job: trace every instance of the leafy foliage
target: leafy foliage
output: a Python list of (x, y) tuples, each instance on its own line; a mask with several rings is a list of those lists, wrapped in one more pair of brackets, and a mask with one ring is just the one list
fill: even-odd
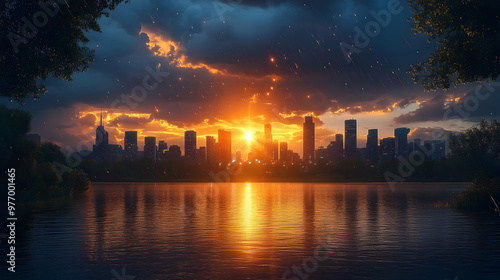
[(410, 72), (415, 83), (419, 83), (427, 90), (446, 89), (457, 85), (483, 81), (487, 79), (496, 80), (499, 75), (500, 67), (500, 6), (497, 1), (469, 0), (438, 0), (434, 1), (422, 0), (410, 0), (409, 4), (414, 15), (412, 19), (414, 23), (413, 29), (417, 32), (427, 35), (429, 42), (437, 40), (439, 45), (427, 61), (412, 65)]
[(0, 55), (0, 95), (15, 99), (18, 103), (22, 103), (28, 98), (38, 99), (48, 91), (45, 85), (38, 82), (44, 81), (51, 76), (71, 81), (73, 74), (87, 70), (89, 63), (93, 61), (94, 51), (84, 46), (89, 41), (85, 33), (91, 31), (101, 32), (100, 27), (97, 21), (102, 15), (107, 16), (122, 0), (98, 0), (82, 1), (48, 0), (34, 1), (0, 0)]
[(500, 124), (495, 120), (489, 122), (483, 119), (480, 123), (479, 127), (473, 127), (464, 132), (457, 135), (452, 135), (450, 138), (450, 148), (453, 154), (469, 157), (475, 157), (473, 156), (499, 158), (500, 156)]
[[(86, 174), (80, 171), (74, 170), (62, 173), (62, 183), (56, 170), (53, 165), (54, 162), (65, 163), (65, 157), (58, 145), (48, 142), (43, 143), (40, 147), (26, 136), (30, 131), (31, 115), (27, 112), (16, 109), (10, 109), (0, 104), (0, 149), (0, 169), (5, 170), (15, 168), (15, 177), (16, 189), (23, 194), (22, 198), (27, 199), (49, 199), (55, 196), (64, 196), (73, 193), (79, 193), (88, 189), (90, 182)], [(7, 172), (0, 172), (0, 181), (7, 182)], [(3, 192), (0, 196), (4, 196), (7, 192)]]

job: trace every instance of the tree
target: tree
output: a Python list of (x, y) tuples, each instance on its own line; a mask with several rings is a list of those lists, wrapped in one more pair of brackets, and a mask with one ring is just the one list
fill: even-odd
[(100, 32), (100, 27), (97, 21), (102, 15), (107, 16), (122, 0), (95, 0), (83, 1), (55, 0), (28, 1), (10, 0), (0, 0), (0, 41), (0, 96), (6, 96), (22, 104), (28, 98), (38, 99), (48, 91), (43, 82), (50, 76), (71, 81), (73, 74), (87, 70), (93, 59), (94, 51), (84, 46), (89, 41), (85, 33), (91, 31)]
[(40, 163), (51, 163), (56, 162), (61, 163), (65, 163), (65, 157), (62, 151), (61, 152), (61, 147), (57, 145), (50, 142), (44, 142), (40, 147), (36, 155), (37, 161)]
[(439, 88), (446, 90), (452, 86), (476, 82), (481, 82), (488, 79), (494, 80), (498, 79), (500, 68), (500, 6), (497, 1), (471, 0), (464, 1), (452, 0), (438, 0), (434, 1), (422, 0), (409, 0), (409, 4), (414, 14), (412, 18), (414, 22), (413, 29), (417, 32), (427, 35), (429, 42), (438, 40), (438, 47), (431, 55), (428, 60), (411, 66), (410, 72), (415, 83), (419, 83), (427, 90), (435, 90)]
[(480, 123), (479, 127), (473, 127), (466, 130), (465, 132), (450, 136), (450, 147), (452, 154), (464, 156), (469, 158), (474, 156), (489, 157), (497, 159), (500, 158), (500, 124), (495, 120), (489, 122), (483, 119)]
[(483, 120), (480, 123), (479, 127), (472, 127), (465, 131), (465, 132), (450, 136), (450, 148), (452, 155), (461, 158), (463, 163), (467, 165), (469, 172), (481, 172), (481, 176), (492, 177), (498, 177), (500, 168), (499, 164), (500, 158), (500, 123), (494, 120), (490, 122)]

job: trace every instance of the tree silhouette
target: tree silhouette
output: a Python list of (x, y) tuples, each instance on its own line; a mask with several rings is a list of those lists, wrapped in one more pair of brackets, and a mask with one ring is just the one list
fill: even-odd
[(438, 47), (431, 55), (428, 60), (411, 66), (410, 72), (415, 83), (419, 83), (427, 90), (446, 89), (457, 85), (483, 81), (489, 79), (496, 80), (500, 70), (500, 6), (497, 1), (471, 0), (467, 1), (441, 0), (432, 1), (424, 0), (409, 0), (409, 4), (414, 14), (412, 18), (414, 22), (413, 28), (416, 32), (428, 35), (428, 41), (438, 41)]
[(70, 81), (74, 73), (85, 71), (93, 60), (94, 51), (84, 46), (89, 41), (85, 33), (89, 31), (101, 32), (97, 21), (102, 15), (107, 16), (122, 0), (89, 0), (85, 1), (53, 0), (29, 1), (7, 0), (0, 0), (0, 38), (0, 96), (6, 96), (22, 104), (28, 98), (38, 99), (48, 91), (43, 82), (50, 76)]

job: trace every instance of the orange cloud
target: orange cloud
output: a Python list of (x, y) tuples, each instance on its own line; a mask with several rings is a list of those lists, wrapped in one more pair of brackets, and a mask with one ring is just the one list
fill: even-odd
[(149, 37), (149, 42), (146, 43), (149, 49), (153, 51), (154, 55), (168, 58), (171, 62), (169, 63), (174, 66), (179, 68), (200, 69), (204, 69), (208, 70), (211, 74), (217, 74), (226, 75), (228, 71), (214, 68), (204, 63), (193, 63), (188, 61), (188, 57), (184, 54), (185, 50), (183, 46), (178, 42), (173, 41), (168, 38), (149, 29), (146, 26), (142, 25), (141, 30), (139, 34), (144, 33)]
[(185, 54), (186, 51), (180, 42), (176, 42), (161, 34), (157, 33), (146, 26), (142, 24), (140, 34), (144, 33), (148, 36), (149, 40), (146, 44), (153, 53), (154, 55), (167, 58), (170, 60), (170, 65), (180, 68), (191, 69), (204, 69), (213, 74), (218, 74), (224, 76), (229, 76), (236, 77), (240, 79), (249, 79), (258, 81), (261, 80), (268, 80), (274, 82), (282, 80), (281, 76), (275, 75), (267, 75), (260, 77), (241, 75), (230, 73), (225, 69), (218, 69), (207, 64), (199, 62), (199, 63), (190, 62), (188, 57)]

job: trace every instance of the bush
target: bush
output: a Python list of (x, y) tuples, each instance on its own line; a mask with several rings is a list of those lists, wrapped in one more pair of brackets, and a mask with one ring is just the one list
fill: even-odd
[(491, 211), (497, 208), (496, 207), (491, 198), (492, 196), (497, 202), (500, 202), (500, 184), (498, 181), (494, 181), (476, 180), (468, 189), (459, 193), (454, 195), (452, 199), (452, 206), (458, 209), (477, 211)]
[(89, 189), (90, 185), (90, 181), (86, 174), (83, 171), (74, 169), (70, 172), (67, 172), (62, 175), (63, 181), (61, 185), (66, 192), (76, 194), (81, 193)]

